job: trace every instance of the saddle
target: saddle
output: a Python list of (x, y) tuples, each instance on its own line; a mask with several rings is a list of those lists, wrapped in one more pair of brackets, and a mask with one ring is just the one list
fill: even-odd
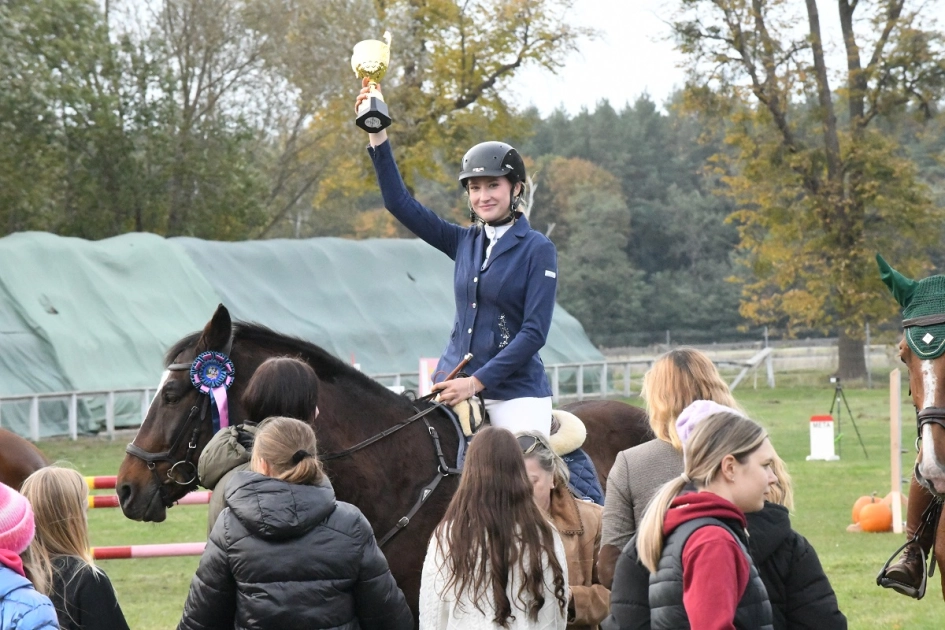
[[(572, 413), (556, 408), (552, 413), (552, 419), (549, 443), (556, 454), (563, 456), (573, 452), (582, 446), (586, 438), (587, 432), (583, 422)], [(488, 417), (481, 399), (476, 396), (461, 402), (451, 408), (460, 424), (463, 434), (467, 438), (471, 438), (484, 424), (488, 423)]]

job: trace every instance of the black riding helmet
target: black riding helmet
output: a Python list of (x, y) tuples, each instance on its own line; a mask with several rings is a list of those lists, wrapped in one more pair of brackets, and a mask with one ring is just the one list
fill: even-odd
[(525, 183), (526, 179), (526, 170), (523, 160), (515, 148), (508, 144), (496, 141), (488, 141), (476, 145), (467, 151), (462, 162), (462, 168), (458, 180), (465, 189), (468, 179), (479, 176), (492, 177), (504, 176), (514, 184), (518, 182)]

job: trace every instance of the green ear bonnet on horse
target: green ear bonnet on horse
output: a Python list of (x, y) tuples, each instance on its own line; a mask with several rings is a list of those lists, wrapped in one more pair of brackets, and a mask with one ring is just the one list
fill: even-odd
[(902, 308), (904, 335), (909, 347), (919, 358), (927, 360), (936, 358), (945, 353), (945, 275), (935, 275), (919, 281), (907, 278), (891, 267), (878, 253), (876, 259), (879, 266), (881, 278)]

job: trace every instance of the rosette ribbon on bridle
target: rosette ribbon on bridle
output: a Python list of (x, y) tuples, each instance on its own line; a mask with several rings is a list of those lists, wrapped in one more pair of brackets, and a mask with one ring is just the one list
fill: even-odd
[(200, 392), (209, 396), (211, 401), (211, 413), (214, 433), (229, 425), (227, 391), (234, 381), (235, 375), (234, 365), (227, 355), (221, 352), (213, 351), (207, 351), (198, 355), (194, 360), (190, 369), (191, 382)]

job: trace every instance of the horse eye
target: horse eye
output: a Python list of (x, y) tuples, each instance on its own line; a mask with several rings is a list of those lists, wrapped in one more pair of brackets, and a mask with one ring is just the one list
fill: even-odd
[(168, 387), (166, 386), (162, 393), (162, 397), (163, 401), (167, 404), (174, 404), (180, 400), (180, 396), (175, 387)]

